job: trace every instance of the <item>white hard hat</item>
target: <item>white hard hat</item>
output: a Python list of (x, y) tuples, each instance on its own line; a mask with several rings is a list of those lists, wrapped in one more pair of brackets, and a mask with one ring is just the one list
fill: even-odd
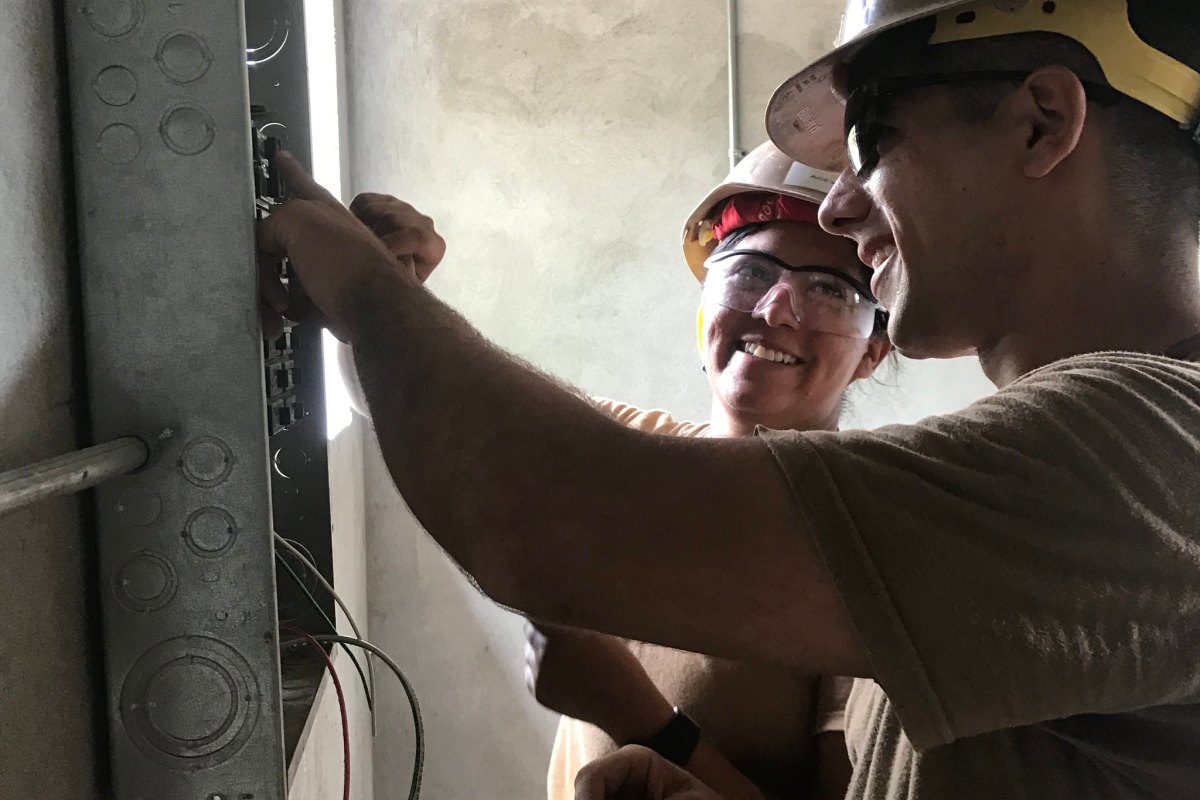
[(716, 245), (711, 232), (712, 224), (724, 201), (734, 196), (746, 193), (769, 192), (805, 200), (819, 206), (837, 178), (837, 174), (811, 168), (790, 158), (768, 141), (748, 154), (730, 173), (697, 207), (687, 220), (683, 233), (683, 247), (685, 260), (697, 279), (703, 282), (707, 271), (704, 264)]
[(848, 0), (837, 48), (783, 84), (774, 95), (766, 111), (769, 137), (789, 156), (822, 169), (840, 171), (846, 164), (844, 100), (835, 90), (835, 68), (850, 63), (862, 48), (882, 33), (921, 19), (934, 18), (934, 30), (927, 43), (932, 45), (1022, 33), (1042, 32), (1064, 35), (1084, 46), (1097, 60), (1112, 88), (1170, 117), (1195, 135), (1200, 107), (1200, 73), (1146, 43), (1134, 31), (1129, 21), (1127, 0), (940, 0)]

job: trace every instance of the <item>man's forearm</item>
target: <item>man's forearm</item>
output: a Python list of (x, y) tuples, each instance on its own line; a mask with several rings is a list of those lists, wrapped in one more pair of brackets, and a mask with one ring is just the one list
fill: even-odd
[[(555, 510), (556, 498), (571, 494), (568, 482), (599, 464), (618, 461), (622, 429), (565, 387), (494, 347), (454, 311), (416, 284), (398, 277), (359, 287), (347, 300), (346, 318), (354, 320), (352, 343), (356, 368), (370, 407), (383, 454), (398, 487), (418, 519), (495, 600), (547, 617), (558, 609), (552, 590), (538, 575), (547, 559), (540, 549), (550, 545), (546, 521), (561, 513), (565, 537), (577, 507)], [(584, 564), (582, 552), (574, 557), (555, 547), (553, 558), (559, 571)], [(571, 546), (587, 548), (575, 535)]]

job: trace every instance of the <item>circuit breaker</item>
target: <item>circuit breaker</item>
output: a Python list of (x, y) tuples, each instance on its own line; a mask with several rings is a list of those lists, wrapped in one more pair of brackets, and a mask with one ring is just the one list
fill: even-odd
[(279, 608), (299, 618), (308, 612), (275, 586), (273, 531), (300, 542), (325, 572), (331, 563), (321, 331), (296, 327), (265, 343), (259, 325), (254, 223), (287, 196), (272, 162), (280, 146), (310, 161), (302, 6), (297, 0), (66, 0), (66, 25), (90, 412), (96, 440), (139, 435), (153, 451), (147, 467), (98, 489), (96, 518), (113, 800), (283, 800), (287, 791), (281, 695)]

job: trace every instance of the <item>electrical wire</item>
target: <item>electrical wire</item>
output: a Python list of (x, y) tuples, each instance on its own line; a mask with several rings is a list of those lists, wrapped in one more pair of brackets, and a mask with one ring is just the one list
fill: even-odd
[(343, 800), (351, 800), (351, 751), (348, 714), (346, 699), (343, 687), (331, 657), (317, 639), (305, 631), (288, 628), (283, 628), (302, 637), (301, 641), (308, 643), (320, 654), (331, 677), (338, 701), (342, 727), (344, 768), (343, 773)]
[[(326, 612), (319, 602), (292, 567), (277, 549), (276, 558), (279, 563), (289, 575), (313, 607), (329, 626), (331, 633), (338, 633), (336, 624)], [(342, 645), (343, 649), (351, 660), (358, 675), (363, 688), (374, 729), (375, 709), (373, 692), (369, 686), (367, 678), (358, 659), (348, 646)]]
[[(337, 605), (345, 615), (356, 637), (361, 641), (365, 641), (363, 634), (356, 622), (348, 607), (343, 601), (334, 588), (312, 561), (303, 554), (296, 545), (276, 532), (272, 533), (276, 544), (283, 547), (290, 553), (304, 564), (323, 587), (332, 597)], [(367, 674), (370, 687), (370, 693), (373, 698), (375, 691), (375, 675), (369, 650), (366, 658), (367, 664)], [(375, 716), (372, 714), (372, 735), (376, 734)]]
[(398, 665), (383, 651), (371, 643), (358, 638), (335, 635), (317, 635), (312, 637), (319, 642), (332, 642), (357, 646), (378, 657), (393, 672), (400, 682), (408, 699), (414, 722), (414, 759), (408, 800), (417, 800), (420, 794), (425, 750), (425, 742), (423, 724), (420, 708), (414, 689)]
[(294, 546), (299, 549), (309, 562), (315, 563), (315, 557), (310, 549), (300, 541), (293, 539), (287, 539)]

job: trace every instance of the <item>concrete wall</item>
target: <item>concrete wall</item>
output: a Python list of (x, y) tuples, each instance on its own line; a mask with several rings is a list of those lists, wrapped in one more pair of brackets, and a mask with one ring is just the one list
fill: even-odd
[[(695, 350), (694, 319), (699, 289), (683, 264), (678, 245), (683, 218), (727, 169), (725, 2), (697, 0), (686, 4), (620, 0), (598, 5), (541, 0), (356, 1), (347, 8), (351, 190), (391, 190), (433, 216), (450, 244), (447, 259), (431, 286), (497, 342), (585, 390), (698, 418), (707, 414), (708, 393)], [(410, 670), (424, 704), (429, 736), (426, 794), (440, 799), (538, 797), (542, 791), (554, 719), (534, 706), (522, 686), (521, 622), (482, 599), (412, 521), (371, 445), (366, 468), (372, 636)], [(775, 86), (834, 40), (841, 0), (742, 0), (743, 136), (747, 149), (762, 141), (763, 106)], [(871, 425), (957, 407), (988, 389), (974, 364), (904, 365), (893, 388), (879, 383), (857, 394), (852, 423)], [(376, 746), (376, 788), (391, 797), (407, 785), (410, 731), (399, 690), (381, 691), (381, 734)]]
[[(0, 159), (0, 393), (0, 472), (76, 448), (75, 412), (76, 388), (72, 383), (71, 326), (69, 294), (69, 204), (60, 139), (64, 103), (59, 91), (59, 54), (53, 4), (42, 0), (5, 0), (0, 6)], [(86, 588), (91, 579), (77, 498), (42, 504), (0, 520), (0, 798), (47, 798), (79, 800), (97, 797), (92, 699), (86, 630)]]

